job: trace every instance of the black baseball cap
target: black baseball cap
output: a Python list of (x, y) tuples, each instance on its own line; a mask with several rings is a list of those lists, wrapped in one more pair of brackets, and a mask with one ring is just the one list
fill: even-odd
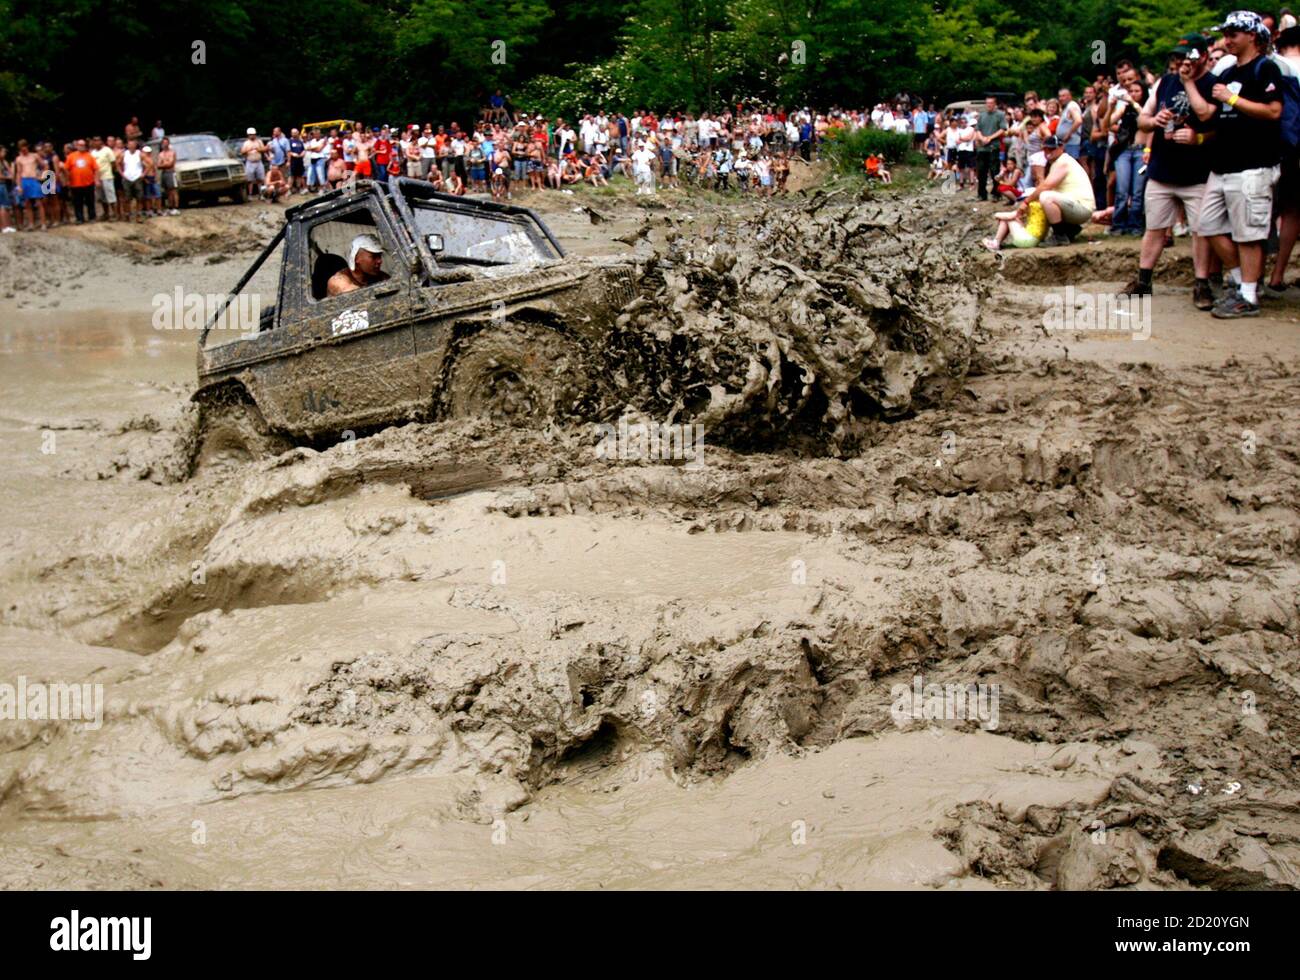
[(1176, 45), (1172, 48), (1170, 53), (1182, 57), (1189, 57), (1195, 52), (1193, 60), (1197, 60), (1208, 52), (1209, 43), (1205, 36), (1197, 32), (1181, 35)]
[(1060, 148), (1064, 145), (1060, 139), (1054, 135), (1046, 137), (1042, 142), (1042, 146), (1043, 150), (1055, 149)]

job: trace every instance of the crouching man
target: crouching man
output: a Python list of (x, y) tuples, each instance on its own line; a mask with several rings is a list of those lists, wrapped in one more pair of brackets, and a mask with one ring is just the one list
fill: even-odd
[(1065, 152), (1062, 142), (1055, 136), (1048, 136), (1042, 144), (1047, 166), (1045, 177), (1022, 201), (1018, 209), (1022, 217), (1035, 200), (1041, 204), (1051, 230), (1039, 247), (1069, 245), (1093, 214), (1094, 197), (1090, 178), (1081, 164)]

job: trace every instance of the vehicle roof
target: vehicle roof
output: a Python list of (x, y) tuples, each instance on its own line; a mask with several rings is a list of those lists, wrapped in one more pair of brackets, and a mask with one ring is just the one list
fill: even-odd
[(356, 180), (353, 189), (337, 188), (315, 198), (290, 207), (285, 212), (285, 222), (294, 221), (310, 212), (329, 209), (361, 200), (374, 194), (379, 194), (392, 199), (396, 190), (400, 196), (401, 204), (398, 210), (411, 200), (424, 201), (436, 201), (457, 210), (487, 212), (506, 215), (527, 217), (537, 225), (562, 258), (566, 253), (545, 222), (531, 208), (443, 193), (435, 190), (427, 181), (399, 176), (386, 183), (369, 180)]

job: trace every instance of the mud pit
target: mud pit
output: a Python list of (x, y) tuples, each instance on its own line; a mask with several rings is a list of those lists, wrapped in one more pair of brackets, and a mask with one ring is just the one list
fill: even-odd
[[(136, 264), (100, 248), (102, 269), (77, 281), (119, 299), (129, 312), (31, 312), (50, 297), (4, 306), (6, 498), (0, 678), (102, 683), (104, 723), (0, 722), (0, 883), (7, 887), (586, 887), (1295, 888), (1300, 864), (1297, 747), (1297, 336), (1290, 309), (1228, 328), (1248, 336), (1224, 353), (1222, 336), (1186, 347), (1207, 326), (1172, 288), (1157, 294), (1150, 342), (1045, 339), (1038, 327), (1042, 290), (992, 278), (992, 266), (959, 250), (982, 230), (960, 219), (934, 236), (942, 245), (916, 290), (932, 318), (984, 276), (990, 289), (980, 322), (951, 336), (967, 373), (961, 386), (919, 384), (887, 423), (833, 381), (802, 412), (770, 414), (771, 344), (735, 345), (731, 378), (766, 369), (730, 446), (709, 442), (704, 467), (596, 460), (589, 426), (510, 432), (477, 420), (390, 428), (367, 439), (174, 482), (193, 425), (183, 401), (192, 377), (192, 338), (148, 329), (148, 296), (211, 276), (205, 259)], [(547, 217), (561, 239), (595, 253), (621, 249), (648, 259), (712, 240), (716, 212), (663, 214), (601, 200), (614, 220), (595, 227), (567, 201)], [(924, 684), (997, 685), (997, 722), (895, 718), (890, 709), (919, 676)], [(629, 385), (649, 413), (708, 409), (680, 389)], [(887, 221), (863, 233), (885, 251), (899, 232)], [(831, 269), (830, 251), (798, 266), (810, 276)], [(717, 253), (687, 258), (700, 283)], [(239, 227), (234, 208), (203, 215)], [(733, 235), (762, 228), (742, 212)], [(675, 290), (670, 269), (649, 286)]]

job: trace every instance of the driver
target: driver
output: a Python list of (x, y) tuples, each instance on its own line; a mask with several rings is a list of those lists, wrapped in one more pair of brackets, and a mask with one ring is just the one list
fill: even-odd
[(381, 270), (383, 247), (377, 237), (371, 234), (360, 234), (353, 239), (348, 253), (348, 267), (336, 273), (328, 279), (326, 292), (329, 297), (357, 290), (390, 278), (388, 274)]

